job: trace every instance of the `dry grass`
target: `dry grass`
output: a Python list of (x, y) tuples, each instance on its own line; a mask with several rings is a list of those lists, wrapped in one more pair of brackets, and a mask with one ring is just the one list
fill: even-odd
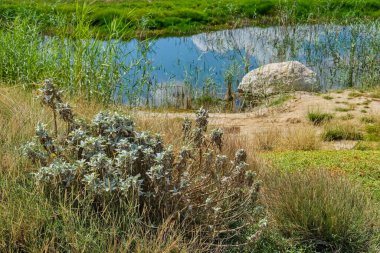
[[(43, 249), (54, 249), (58, 244), (74, 252), (90, 250), (96, 253), (105, 248), (110, 252), (204, 252), (208, 250), (194, 243), (184, 242), (181, 232), (169, 221), (157, 229), (156, 233), (148, 234), (141, 232), (141, 228), (132, 228), (127, 235), (120, 235), (111, 227), (104, 228), (104, 226), (91, 219), (89, 223), (79, 219), (75, 211), (66, 206), (54, 206), (35, 190), (30, 180), (30, 172), (36, 170), (19, 153), (17, 148), (33, 137), (36, 122), (46, 122), (52, 125), (51, 112), (42, 107), (38, 101), (33, 99), (32, 94), (22, 91), (19, 87), (5, 88), (0, 86), (0, 231), (0, 252), (37, 252)], [(317, 128), (310, 125), (298, 125), (291, 128), (273, 127), (257, 133), (251, 140), (234, 129), (225, 131), (223, 152), (232, 157), (236, 149), (245, 148), (250, 156), (248, 162), (252, 168), (259, 171), (259, 177), (264, 183), (264, 202), (269, 206), (268, 210), (284, 234), (308, 241), (326, 242), (331, 247), (342, 246), (362, 249), (370, 244), (368, 232), (375, 224), (366, 214), (372, 213), (372, 207), (367, 205), (367, 196), (359, 193), (357, 186), (350, 183), (339, 175), (332, 175), (326, 172), (283, 174), (267, 168), (263, 161), (255, 155), (260, 150), (312, 150), (320, 148), (320, 141), (316, 132)], [(165, 143), (174, 143), (181, 138), (182, 119), (158, 116), (141, 117), (126, 107), (111, 106), (108, 109), (132, 114), (140, 130), (162, 133)], [(80, 117), (89, 119), (104, 107), (98, 104), (86, 102), (80, 98), (69, 100)], [(358, 131), (358, 127), (349, 121), (343, 129)], [(350, 236), (341, 232), (352, 228)], [(357, 235), (350, 241), (345, 239), (352, 235)], [(332, 239), (331, 235), (340, 235)], [(65, 128), (62, 124), (58, 128)], [(361, 203), (359, 199), (366, 200)], [(125, 239), (122, 243), (120, 238)]]
[(276, 127), (271, 127), (269, 128), (264, 130), (254, 135), (255, 145), (257, 149), (261, 150), (270, 151), (275, 149), (280, 144), (282, 131), (280, 128)]
[(132, 114), (132, 118), (133, 117), (136, 124), (140, 130), (147, 131), (154, 133), (160, 133), (164, 139), (165, 143), (179, 144), (181, 143), (177, 141), (182, 138), (182, 126), (183, 118), (173, 118), (158, 116), (146, 116), (142, 117), (137, 114)]
[(19, 167), (23, 160), (21, 159), (14, 159), (19, 157), (17, 148), (27, 141), (30, 137), (34, 135), (34, 128), (38, 121), (44, 121), (52, 124), (51, 117), (46, 110), (38, 106), (38, 102), (31, 99), (31, 96), (25, 94), (25, 92), (21, 92), (19, 87), (15, 87), (11, 88), (0, 88), (0, 111), (1, 115), (0, 120), (0, 129), (1, 127), (0, 136), (0, 151), (1, 169), (3, 173), (24, 173), (24, 167), (19, 171), (20, 167)]
[[(65, 249), (75, 252), (83, 251), (100, 252), (160, 252), (207, 252), (211, 250), (198, 243), (196, 230), (192, 241), (184, 237), (182, 229), (169, 221), (152, 230), (148, 230), (140, 224), (129, 229), (127, 234), (119, 231), (117, 222), (112, 223), (112, 217), (102, 217), (110, 222), (105, 224), (90, 215), (82, 216), (87, 210), (82, 210), (80, 215), (75, 207), (62, 204), (56, 206), (41, 192), (37, 190), (31, 178), (30, 172), (35, 172), (37, 168), (21, 156), (18, 148), (34, 137), (37, 122), (48, 122), (48, 129), (53, 129), (52, 112), (44, 108), (32, 93), (24, 91), (19, 87), (5, 88), (0, 86), (0, 138), (0, 199), (0, 252), (38, 252), (44, 249), (54, 251)], [(146, 116), (142, 117), (138, 113), (124, 107), (111, 106), (105, 109), (131, 114), (140, 130), (162, 133), (165, 143), (171, 143), (180, 145), (182, 120), (178, 118)], [(74, 110), (80, 118), (90, 119), (99, 111), (105, 108), (100, 105), (87, 102), (79, 98), (68, 100), (73, 106)], [(234, 156), (237, 148), (248, 148), (246, 139), (240, 138), (235, 138), (235, 134), (226, 134), (224, 150), (230, 157)], [(250, 169), (259, 165), (255, 158), (249, 158)], [(64, 130), (66, 126), (59, 124), (57, 128)]]
[(294, 127), (282, 127), (284, 128), (276, 127), (270, 128), (256, 134), (254, 138), (256, 140), (253, 142), (254, 148), (252, 149), (257, 150), (269, 151), (278, 150), (315, 150), (320, 148), (321, 143), (316, 132), (316, 129), (310, 126), (306, 125), (299, 125)]
[(301, 150), (305, 151), (312, 150), (316, 150), (320, 148), (321, 143), (318, 135), (317, 134), (316, 129), (310, 126), (297, 126), (299, 127), (290, 128), (285, 131), (282, 138), (281, 145), (281, 149), (288, 150)]
[[(54, 252), (62, 249), (77, 252), (106, 252), (203, 252), (202, 246), (188, 241), (184, 242), (183, 237), (179, 229), (169, 221), (158, 227), (154, 233), (148, 233), (140, 227), (132, 227), (127, 235), (117, 232), (117, 224), (106, 225), (94, 218), (89, 217), (82, 219), (77, 210), (71, 206), (62, 205), (54, 206), (41, 192), (37, 190), (31, 179), (31, 173), (37, 169), (20, 155), (19, 148), (33, 137), (37, 122), (46, 122), (51, 127), (53, 122), (51, 112), (40, 105), (30, 92), (25, 92), (19, 87), (5, 88), (0, 86), (0, 200), (0, 252), (36, 252), (49, 251)], [(103, 107), (99, 105), (88, 103), (79, 99), (70, 101), (81, 118), (90, 118)], [(174, 130), (178, 129), (178, 125), (172, 125), (170, 120), (159, 122), (155, 120), (145, 125), (146, 129), (152, 131), (158, 128), (165, 129), (168, 139), (177, 137), (172, 135)], [(127, 110), (120, 108), (114, 107), (108, 109)], [(64, 125), (58, 124), (59, 128), (64, 129)]]

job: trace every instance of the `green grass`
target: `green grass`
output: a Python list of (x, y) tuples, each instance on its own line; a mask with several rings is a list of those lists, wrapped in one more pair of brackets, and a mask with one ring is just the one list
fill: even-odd
[(288, 94), (282, 94), (280, 95), (269, 102), (269, 106), (280, 106), (284, 104), (286, 102), (293, 98), (294, 97)]
[(347, 174), (350, 178), (361, 183), (368, 189), (372, 191), (377, 200), (380, 201), (380, 151), (343, 150), (339, 151), (331, 151), (321, 150), (319, 151), (298, 151), (276, 152), (269, 153), (261, 155), (266, 159), (271, 162), (274, 167), (284, 171), (301, 171), (309, 169), (321, 168), (325, 168), (335, 172)]
[(366, 132), (365, 139), (368, 141), (380, 141), (380, 124), (378, 123), (370, 123), (372, 124), (367, 124), (365, 127)]
[(354, 98), (355, 97), (359, 97), (363, 95), (364, 94), (362, 94), (358, 92), (352, 91), (354, 92), (351, 92), (347, 95), (350, 97)]
[[(92, 1), (91, 8), (92, 25), (102, 33), (107, 33), (106, 27), (115, 17), (132, 27), (144, 28), (147, 35), (151, 36), (164, 35), (178, 35), (195, 33), (201, 31), (256, 24), (267, 25), (279, 22), (279, 14), (283, 17), (287, 16), (290, 22), (322, 22), (328, 20), (344, 21), (351, 17), (365, 18), (363, 17), (376, 18), (380, 17), (380, 3), (375, 0), (307, 0), (289, 1), (267, 0), (223, 0), (217, 1), (195, 0), (165, 0), (145, 1), (141, 0), (123, 1)], [(47, 20), (50, 14), (60, 13), (69, 17), (75, 10), (76, 1), (44, 1), (40, 0), (34, 1), (3, 0), (0, 4), (0, 16), (13, 16), (25, 11), (25, 9), (34, 11), (38, 14), (45, 16)], [(53, 25), (51, 29), (55, 29)]]
[(307, 114), (307, 118), (315, 125), (319, 125), (323, 123), (325, 123), (333, 119), (334, 115), (329, 113), (325, 113), (317, 111), (309, 111)]
[(324, 130), (321, 135), (323, 140), (326, 141), (330, 141), (349, 140), (362, 140), (363, 138), (363, 133), (358, 129), (356, 125), (354, 125), (347, 123), (338, 123), (334, 122), (336, 123), (330, 124), (325, 126)]
[(354, 106), (351, 106), (347, 107), (337, 107), (336, 106), (335, 111), (340, 112), (348, 112), (354, 110)]
[(325, 95), (321, 98), (328, 100), (333, 100), (331, 99), (335, 98), (329, 95)]

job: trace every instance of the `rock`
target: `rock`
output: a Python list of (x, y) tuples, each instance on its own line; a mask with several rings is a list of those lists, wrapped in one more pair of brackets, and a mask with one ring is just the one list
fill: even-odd
[(251, 71), (244, 76), (238, 87), (238, 91), (242, 93), (247, 93), (255, 97), (265, 97), (283, 92), (296, 91), (318, 91), (320, 88), (318, 84), (316, 74), (311, 70), (299, 62), (297, 61), (289, 61), (285, 62), (268, 64)]

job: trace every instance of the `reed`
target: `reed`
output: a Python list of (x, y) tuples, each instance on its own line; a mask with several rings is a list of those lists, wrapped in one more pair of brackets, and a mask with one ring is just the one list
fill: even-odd
[[(121, 25), (119, 20), (113, 20), (108, 26), (109, 37), (106, 44), (90, 26), (91, 22), (88, 18), (91, 8), (85, 5), (76, 4), (75, 18), (70, 20), (63, 16), (52, 16), (48, 24), (55, 24), (58, 32), (53, 36), (42, 36), (43, 31), (47, 24), (43, 18), (34, 13), (21, 15), (7, 21), (3, 24), (4, 28), (0, 30), (0, 80), (9, 84), (21, 84), (26, 88), (31, 88), (46, 78), (53, 77), (56, 84), (63, 88), (71, 95), (82, 96), (88, 99), (95, 99), (104, 103), (110, 103), (123, 98), (114, 92), (122, 89), (124, 84), (131, 76), (132, 69), (139, 65), (139, 60), (134, 58), (127, 62), (123, 60), (130, 56), (130, 52), (124, 52), (119, 45), (121, 38), (130, 31)], [(68, 32), (72, 35), (66, 38)]]

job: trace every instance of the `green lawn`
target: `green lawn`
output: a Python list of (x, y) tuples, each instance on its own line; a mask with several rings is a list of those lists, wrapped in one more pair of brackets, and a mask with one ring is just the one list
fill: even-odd
[[(189, 34), (204, 31), (239, 26), (258, 24), (263, 25), (275, 24), (279, 22), (279, 16), (283, 19), (288, 15), (292, 21), (301, 22), (322, 22), (328, 19), (332, 19), (340, 21), (349, 19), (349, 17), (369, 17), (376, 18), (380, 17), (380, 1), (376, 0), (300, 0), (296, 1), (284, 0), (220, 0), (216, 1), (198, 0), (157, 0), (99, 1), (92, 2), (90, 17), (92, 25), (104, 33), (107, 26), (113, 18), (117, 17), (132, 28), (140, 29), (144, 26), (150, 35), (174, 35)], [(0, 16), (10, 16), (30, 10), (47, 17), (53, 13), (58, 13), (69, 16), (76, 11), (76, 1), (59, 1), (3, 0), (0, 4)], [(281, 8), (281, 15), (278, 14)]]
[(274, 167), (287, 171), (317, 168), (323, 168), (330, 169), (337, 173), (342, 173), (346, 174), (351, 178), (362, 183), (366, 187), (372, 191), (377, 199), (380, 200), (380, 151), (370, 151), (348, 150), (346, 151), (298, 151), (276, 152), (264, 154), (263, 157), (267, 160), (271, 161)]

